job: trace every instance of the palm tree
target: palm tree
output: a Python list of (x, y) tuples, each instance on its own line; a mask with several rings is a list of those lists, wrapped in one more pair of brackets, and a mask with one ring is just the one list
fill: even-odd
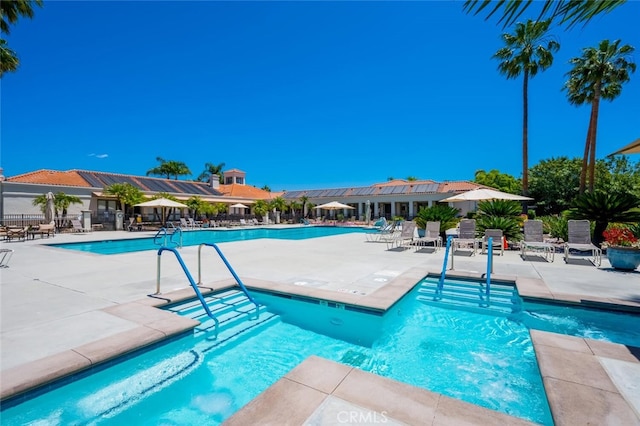
[(518, 77), (523, 73), (523, 116), (522, 157), (523, 176), (522, 183), (523, 194), (527, 196), (528, 190), (528, 89), (529, 79), (534, 77), (539, 71), (543, 71), (553, 64), (553, 52), (557, 52), (561, 46), (556, 41), (548, 39), (547, 33), (552, 20), (540, 21), (529, 20), (525, 23), (516, 24), (514, 34), (504, 33), (502, 38), (506, 46), (498, 50), (493, 58), (500, 60), (498, 70), (509, 79)]
[(118, 207), (125, 211), (126, 206), (132, 207), (144, 200), (144, 194), (140, 189), (126, 182), (124, 183), (115, 183), (105, 188), (105, 193), (116, 196)]
[[(19, 17), (24, 17), (33, 18), (33, 5), (42, 6), (43, 0), (6, 0), (0, 2), (0, 32), (6, 34), (10, 34), (10, 24), (15, 24)], [(0, 79), (5, 72), (13, 72), (17, 70), (19, 63), (16, 53), (8, 47), (6, 40), (0, 38)]]
[[(597, 15), (609, 13), (610, 11), (626, 2), (626, 0), (609, 0), (587, 1), (563, 0), (546, 0), (542, 2), (503, 0), (492, 1), (488, 0), (466, 0), (463, 6), (463, 11), (477, 15), (491, 5), (492, 9), (487, 9), (487, 20), (502, 9), (502, 16), (498, 18), (498, 23), (503, 23), (503, 28), (507, 28), (518, 20), (519, 18), (531, 4), (542, 5), (537, 21), (546, 18), (553, 19), (560, 18), (560, 24), (567, 24), (568, 29), (579, 23), (585, 24)], [(501, 16), (498, 12), (497, 16)]]
[(161, 157), (156, 157), (156, 160), (161, 164), (147, 171), (146, 176), (153, 175), (163, 176), (169, 179), (173, 177), (176, 181), (179, 176), (191, 175), (192, 173), (186, 165), (185, 163), (176, 161), (169, 161), (165, 160)]
[(19, 63), (16, 53), (7, 46), (7, 42), (3, 39), (0, 39), (0, 79), (5, 72), (14, 72), (17, 70)]
[(211, 175), (218, 175), (219, 179), (219, 183), (224, 183), (222, 171), (225, 166), (225, 163), (221, 163), (217, 165), (207, 162), (203, 171), (196, 179), (197, 181), (204, 182), (209, 182)]
[[(595, 164), (597, 124), (601, 99), (612, 100), (621, 94), (622, 84), (630, 81), (630, 74), (636, 71), (636, 64), (631, 60), (630, 56), (634, 49), (631, 45), (620, 46), (620, 40), (616, 40), (612, 43), (608, 40), (602, 40), (597, 48), (592, 47), (584, 48), (581, 57), (572, 58), (569, 62), (574, 66), (567, 74), (568, 80), (563, 88), (567, 90), (568, 99), (571, 104), (580, 105), (591, 102), (591, 112), (583, 158), (583, 163), (580, 178), (580, 194), (585, 193), (587, 168), (589, 172), (589, 191), (593, 193), (595, 182)], [(587, 167), (587, 158), (589, 163)]]

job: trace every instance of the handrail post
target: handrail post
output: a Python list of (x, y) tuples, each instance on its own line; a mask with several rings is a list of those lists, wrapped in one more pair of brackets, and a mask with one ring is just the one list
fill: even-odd
[(487, 306), (490, 302), (490, 284), (491, 274), (493, 271), (493, 238), (489, 237), (487, 241), (488, 246), (487, 249), (488, 256), (487, 263), (486, 286), (486, 294)]
[(158, 252), (157, 259), (157, 272), (156, 289), (156, 293), (153, 294), (161, 294), (160, 291), (161, 270), (161, 252)]
[(438, 285), (436, 294), (439, 295), (443, 292), (442, 291), (446, 274), (446, 270), (447, 264), (452, 242), (452, 236), (448, 236), (447, 240), (442, 270), (440, 278)]

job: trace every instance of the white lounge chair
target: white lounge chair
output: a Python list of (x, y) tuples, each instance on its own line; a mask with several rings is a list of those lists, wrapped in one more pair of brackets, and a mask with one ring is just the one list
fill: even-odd
[(395, 234), (391, 237), (385, 240), (387, 244), (387, 249), (408, 247), (413, 242), (415, 235), (416, 227), (416, 223), (412, 221), (404, 221), (400, 232)]
[(414, 242), (416, 251), (420, 250), (423, 247), (433, 244), (434, 248), (434, 252), (442, 247), (442, 238), (440, 235), (440, 221), (427, 221), (425, 228), (425, 233), (424, 237), (417, 238)]
[(453, 239), (452, 244), (452, 250), (456, 251), (461, 249), (470, 248), (472, 249), (472, 255), (476, 254), (478, 247), (478, 240), (476, 237), (476, 223), (475, 219), (464, 219), (460, 221), (458, 231), (458, 237)]
[(89, 230), (85, 229), (80, 221), (81, 220), (73, 219), (71, 221), (73, 229), (73, 232), (89, 232)]
[(523, 227), (524, 233), (524, 239), (521, 243), (521, 256), (525, 261), (529, 250), (537, 253), (541, 252), (546, 260), (552, 262), (554, 261), (555, 248), (552, 244), (544, 242), (543, 233), (543, 222), (540, 220), (526, 220)]
[(482, 254), (488, 251), (488, 241), (490, 237), (492, 240), (492, 246), (494, 250), (499, 248), (500, 252), (500, 256), (504, 254), (504, 237), (502, 229), (486, 229), (484, 235), (482, 242)]
[(565, 244), (564, 251), (564, 259), (567, 264), (572, 255), (571, 251), (586, 252), (591, 252), (592, 258), (588, 259), (596, 266), (600, 266), (601, 262), (601, 249), (596, 246), (591, 242), (590, 225), (590, 220), (568, 220), (568, 240)]

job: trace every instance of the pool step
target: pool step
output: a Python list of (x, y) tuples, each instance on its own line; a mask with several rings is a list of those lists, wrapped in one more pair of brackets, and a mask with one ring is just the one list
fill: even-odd
[(442, 291), (438, 292), (438, 280), (426, 279), (419, 286), (417, 300), (433, 306), (447, 307), (466, 310), (479, 313), (489, 314), (508, 315), (521, 310), (521, 301), (515, 286), (501, 283), (490, 283), (490, 296), (486, 296), (486, 283), (460, 280), (445, 280)]
[(216, 340), (229, 333), (235, 334), (271, 318), (273, 314), (267, 312), (264, 304), (257, 307), (242, 291), (231, 289), (204, 297), (207, 306), (215, 318), (209, 317), (200, 301), (196, 299), (167, 308), (171, 312), (200, 321), (200, 325), (194, 327), (194, 336), (206, 334), (206, 338)]

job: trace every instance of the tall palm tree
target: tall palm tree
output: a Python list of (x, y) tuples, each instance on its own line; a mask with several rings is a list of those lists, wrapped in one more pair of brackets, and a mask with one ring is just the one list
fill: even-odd
[[(507, 28), (518, 20), (531, 4), (541, 7), (537, 20), (559, 18), (561, 24), (566, 24), (569, 29), (579, 23), (585, 24), (598, 15), (607, 13), (626, 2), (626, 0), (609, 0), (587, 1), (563, 0), (547, 0), (543, 2), (507, 0), (465, 0), (462, 11), (476, 15), (486, 9), (487, 14), (486, 19), (490, 19), (497, 13), (499, 24), (503, 23), (503, 28)], [(493, 6), (487, 10), (487, 6)], [(498, 13), (502, 8), (502, 14)]]
[(163, 176), (169, 179), (173, 177), (175, 181), (180, 176), (192, 175), (192, 173), (184, 162), (173, 161), (169, 161), (165, 160), (161, 157), (156, 157), (156, 160), (161, 164), (147, 171), (146, 176), (153, 175)]
[[(24, 17), (33, 18), (33, 5), (42, 6), (43, 0), (2, 0), (0, 3), (0, 32), (6, 34), (10, 34), (10, 24), (15, 24), (19, 17)], [(0, 38), (0, 79), (5, 72), (13, 72), (17, 70), (19, 63), (17, 55), (13, 50), (8, 47), (6, 40)]]
[(5, 72), (14, 72), (18, 69), (19, 61), (17, 55), (13, 50), (8, 47), (7, 43), (4, 39), (0, 39), (0, 79)]
[(587, 168), (589, 173), (589, 191), (593, 193), (595, 182), (595, 165), (597, 124), (601, 99), (612, 100), (619, 96), (622, 89), (622, 85), (630, 80), (630, 74), (636, 71), (636, 65), (630, 57), (634, 50), (633, 46), (627, 45), (620, 46), (620, 40), (611, 41), (602, 39), (597, 48), (592, 47), (584, 48), (582, 56), (573, 58), (569, 61), (574, 67), (567, 73), (568, 79), (564, 87), (567, 91), (568, 100), (571, 104), (580, 105), (587, 103), (591, 103), (591, 111), (583, 159), (580, 181), (580, 194), (585, 192)]
[(209, 182), (210, 177), (214, 174), (218, 176), (220, 183), (224, 183), (222, 171), (225, 166), (225, 163), (221, 163), (217, 165), (207, 162), (205, 165), (204, 171), (196, 178), (197, 181), (204, 182)]
[(522, 164), (523, 170), (522, 187), (524, 196), (528, 194), (528, 89), (529, 79), (534, 77), (539, 71), (543, 71), (551, 66), (553, 62), (553, 52), (557, 52), (561, 46), (554, 40), (550, 39), (547, 33), (552, 20), (540, 21), (529, 20), (525, 23), (517, 23), (513, 34), (506, 33), (501, 36), (506, 46), (499, 49), (493, 57), (501, 61), (498, 67), (499, 72), (510, 79), (523, 75), (523, 123), (522, 146)]

